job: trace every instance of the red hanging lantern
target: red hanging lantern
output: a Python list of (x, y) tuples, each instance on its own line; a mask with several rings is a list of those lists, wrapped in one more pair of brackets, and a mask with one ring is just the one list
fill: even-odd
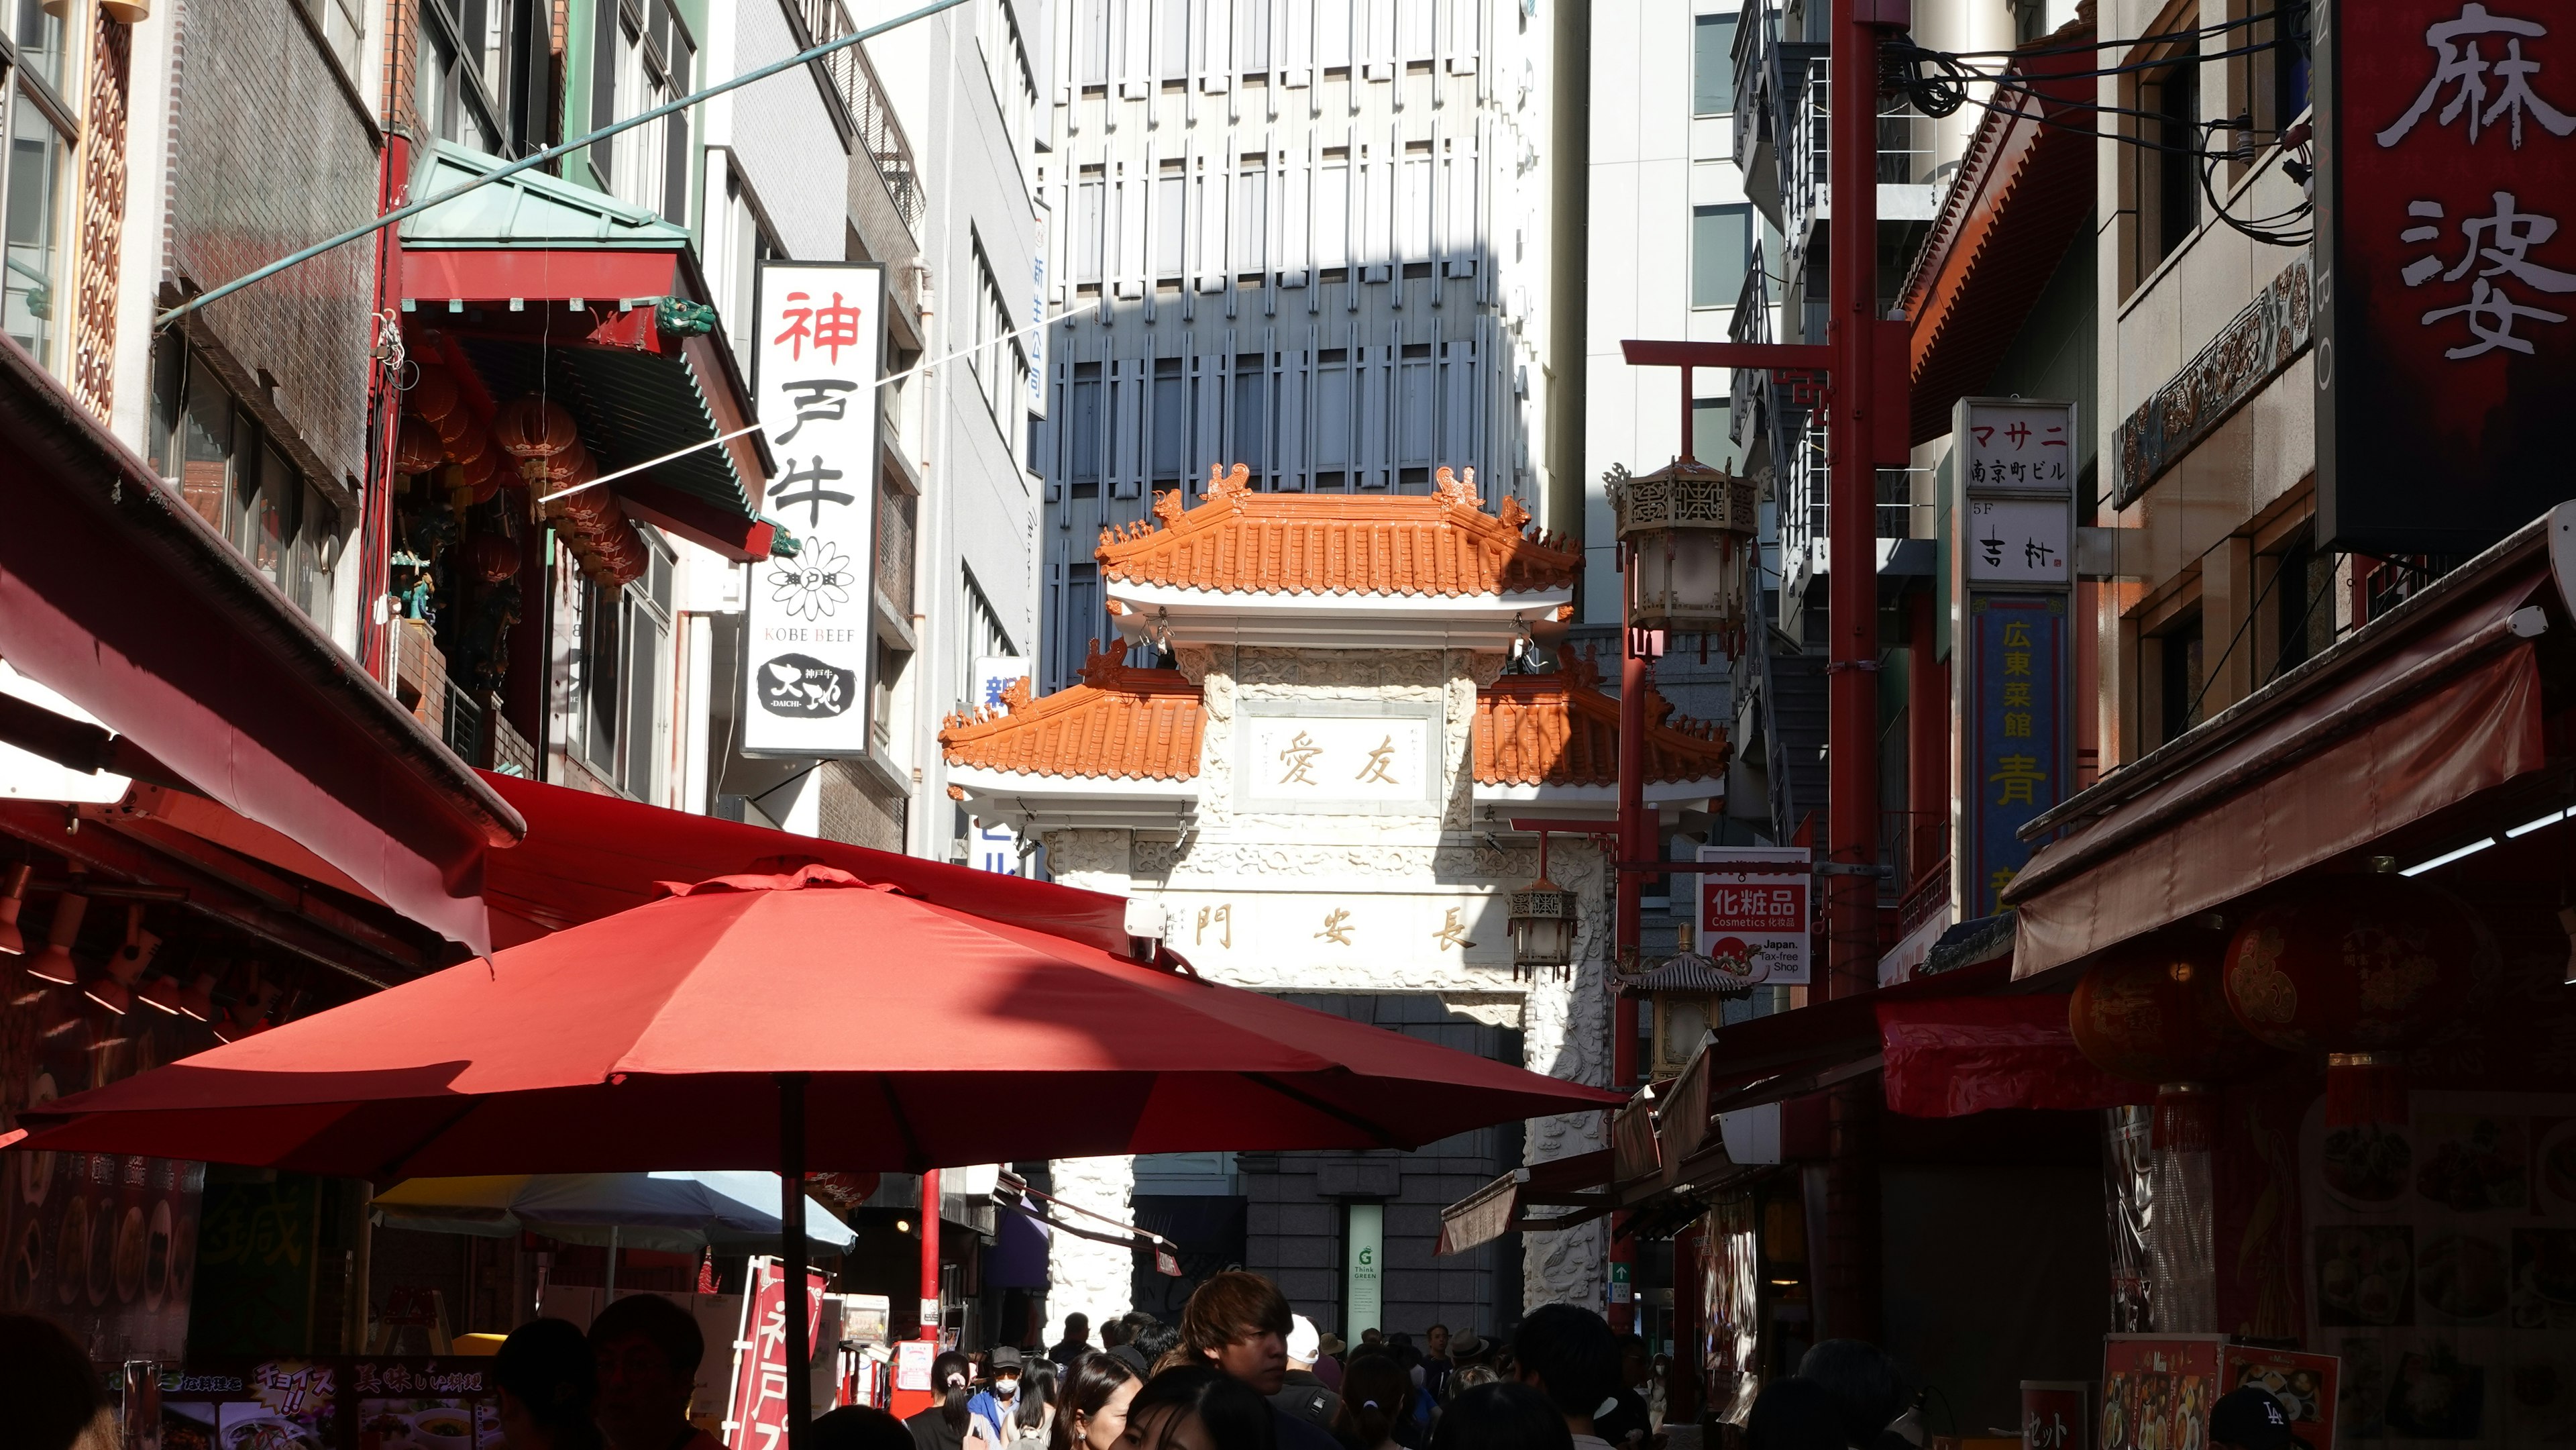
[(2278, 1054), (2245, 1030), (2230, 1014), (2221, 982), (2225, 941), (2214, 933), (2176, 934), (2123, 944), (2087, 971), (2069, 1000), (2069, 1026), (2079, 1048), (2090, 1061), (2116, 1077), (2157, 1086), (2158, 1094), (2151, 1143), (2157, 1147), (2207, 1148), (2214, 1104), (2207, 1087), (2259, 1075), (2278, 1061)]
[(576, 477), (587, 478), (596, 475), (597, 465), (582, 444), (576, 440), (567, 450), (548, 457), (526, 457), (519, 460), (518, 471), (525, 484), (554, 492)]
[(452, 446), (479, 422), (470, 409), (459, 407), (438, 418), (427, 420), (440, 439), (443, 446)]
[(554, 401), (530, 394), (498, 409), (493, 420), (494, 435), (501, 449), (521, 461), (521, 474), (532, 483), (550, 475), (546, 469), (529, 466), (551, 460), (579, 447), (578, 427), (569, 412)]
[(2403, 1050), (2421, 1041), (2458, 1006), (2485, 943), (2484, 929), (2473, 913), (2447, 892), (2392, 874), (2376, 874), (2365, 881), (2327, 880), (2253, 913), (2229, 942), (2224, 980), (2229, 1009), (2254, 1037), (2280, 1049), (2328, 1055), (2326, 1124), (2331, 1127), (2406, 1122)]
[(447, 456), (449, 461), (461, 465), (470, 465), (491, 452), (491, 440), (488, 430), (479, 426), (468, 426), (457, 437), (447, 440)]
[(459, 466), (460, 487), (470, 491), (470, 502), (477, 505), (488, 502), (497, 495), (505, 479), (512, 475), (501, 463), (497, 453), (488, 450), (476, 456), (474, 461)]
[(460, 402), (460, 393), (453, 378), (444, 367), (424, 365), (419, 368), (416, 379), (404, 396), (404, 405), (409, 412), (424, 419), (435, 420), (445, 418), (456, 411)]
[(475, 569), (486, 582), (498, 583), (516, 574), (521, 566), (521, 552), (517, 541), (501, 534), (479, 534), (472, 543), (471, 556)]
[(398, 471), (409, 476), (425, 473), (438, 467), (444, 456), (444, 444), (435, 431), (422, 420), (407, 418), (401, 422), (397, 435), (395, 464)]

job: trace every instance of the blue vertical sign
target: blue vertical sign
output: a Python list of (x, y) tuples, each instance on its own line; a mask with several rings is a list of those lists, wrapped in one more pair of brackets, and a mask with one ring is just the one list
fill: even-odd
[(1966, 398), (1954, 407), (1950, 541), (1953, 763), (1952, 920), (1971, 920), (2000, 913), (2002, 893), (2032, 855), (2018, 831), (2066, 797), (2072, 785), (2073, 712), (2069, 617), (2072, 608), (2076, 421), (2074, 404), (2015, 398)]
[[(1004, 713), (1025, 701), (1033, 680), (1027, 659), (1015, 656), (980, 656), (975, 659), (973, 686), (976, 707)], [(989, 873), (1017, 876), (1023, 874), (1019, 833), (996, 819), (971, 820), (970, 865)]]
[(1974, 803), (1972, 835), (1962, 862), (1962, 896), (1969, 919), (1999, 912), (2001, 891), (2027, 862), (2032, 848), (2017, 836), (2021, 827), (2066, 795), (2067, 601), (2065, 594), (1991, 594), (1973, 593), (1969, 604), (1973, 703), (1969, 716), (1967, 791)]

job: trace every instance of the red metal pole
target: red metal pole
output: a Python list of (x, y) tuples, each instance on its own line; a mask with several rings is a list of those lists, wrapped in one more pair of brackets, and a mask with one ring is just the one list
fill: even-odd
[(920, 1221), (921, 1247), (919, 1294), (921, 1319), (918, 1338), (937, 1344), (941, 1336), (940, 1230), (941, 1222), (940, 1172), (933, 1169), (922, 1173)]
[[(1875, 867), (1878, 859), (1876, 508), (1872, 435), (1875, 418), (1872, 347), (1876, 328), (1875, 123), (1879, 34), (1868, 17), (1869, 0), (1835, 0), (1831, 60), (1830, 164), (1833, 377), (1828, 442), (1830, 473), (1829, 854), (1836, 871), (1826, 875), (1829, 997), (1840, 998), (1875, 991), (1878, 949)], [(1836, 1089), (1830, 1101), (1823, 1334), (1875, 1341), (1879, 1332), (1879, 1222), (1875, 1146), (1878, 1086), (1866, 1077)]]
[[(1643, 797), (1645, 709), (1644, 700), (1651, 672), (1637, 632), (1627, 625), (1630, 575), (1623, 579), (1623, 611), (1618, 770), (1618, 832), (1614, 849), (1621, 868), (1614, 871), (1614, 974), (1637, 970), (1640, 962), (1643, 876), (1624, 865), (1649, 859), (1654, 853), (1653, 819), (1647, 815)], [(1625, 1091), (1637, 1083), (1638, 1000), (1623, 994), (1614, 998), (1613, 1087)], [(1613, 1238), (1608, 1257), (1614, 1283), (1621, 1265), (1629, 1266), (1630, 1303), (1609, 1303), (1607, 1317), (1614, 1330), (1625, 1332), (1634, 1324), (1634, 1240), (1620, 1232), (1628, 1218), (1623, 1212), (1613, 1217)]]

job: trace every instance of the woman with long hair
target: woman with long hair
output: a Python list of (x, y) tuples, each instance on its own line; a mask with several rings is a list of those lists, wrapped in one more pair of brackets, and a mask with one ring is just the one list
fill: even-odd
[(904, 1421), (920, 1450), (963, 1450), (970, 1423), (969, 1403), (972, 1397), (972, 1361), (964, 1354), (953, 1350), (940, 1353), (933, 1361), (931, 1372), (932, 1392), (940, 1397), (936, 1403)]
[(1024, 1355), (1023, 1370), (1016, 1406), (1004, 1430), (1010, 1438), (1011, 1450), (1045, 1450), (1051, 1437), (1051, 1427), (1056, 1415), (1057, 1366), (1041, 1355)]
[(1339, 1415), (1333, 1431), (1348, 1450), (1389, 1450), (1397, 1445), (1398, 1431), (1407, 1421), (1415, 1392), (1406, 1368), (1392, 1354), (1370, 1353), (1358, 1356), (1346, 1366)]
[(1249, 1385), (1208, 1365), (1186, 1365), (1159, 1373), (1140, 1390), (1130, 1404), (1118, 1450), (1278, 1450), (1274, 1410), (1269, 1401)]
[[(1432, 1450), (1573, 1450), (1572, 1437), (1564, 1419), (1542, 1391), (1516, 1382), (1489, 1380), (1457, 1391), (1444, 1409), (1431, 1439)], [(1490, 1363), (1473, 1367), (1490, 1377), (1494, 1372)]]
[(1087, 1354), (1068, 1367), (1060, 1388), (1048, 1440), (1048, 1450), (1115, 1450), (1125, 1430), (1129, 1406), (1144, 1382), (1119, 1356), (1104, 1351)]

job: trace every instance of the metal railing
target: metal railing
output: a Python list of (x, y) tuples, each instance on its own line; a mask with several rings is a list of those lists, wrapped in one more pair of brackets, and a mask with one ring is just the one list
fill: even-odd
[[(846, 105), (856, 127), (860, 146), (869, 155), (899, 215), (917, 239), (926, 207), (920, 172), (908, 141), (861, 46), (852, 45), (820, 60)], [(804, 14), (813, 43), (820, 44), (850, 34), (857, 28), (842, 0), (804, 0)]]
[[(1830, 57), (1819, 56), (1809, 59), (1792, 108), (1795, 121), (1782, 141), (1783, 230), (1793, 246), (1801, 246), (1812, 222), (1828, 215), (1830, 179)], [(1883, 100), (1877, 120), (1876, 181), (1881, 184), (1912, 184), (1926, 179), (1932, 166), (1931, 125), (1906, 99)]]

